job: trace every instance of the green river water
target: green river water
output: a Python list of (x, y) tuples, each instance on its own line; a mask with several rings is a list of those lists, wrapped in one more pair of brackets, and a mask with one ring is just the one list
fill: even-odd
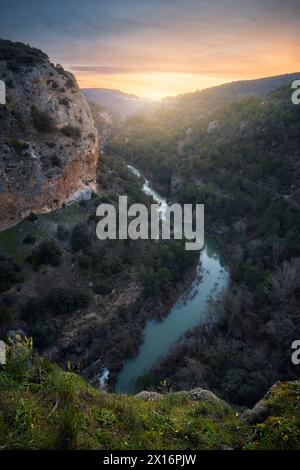
[[(175, 303), (166, 317), (161, 321), (157, 321), (151, 320), (147, 322), (144, 332), (144, 340), (136, 357), (127, 359), (123, 367), (118, 376), (115, 388), (118, 393), (134, 393), (135, 389), (136, 380), (146, 372), (161, 358), (168, 353), (171, 346), (186, 332), (198, 324), (207, 320), (207, 312), (209, 300), (214, 298), (228, 286), (229, 278), (229, 272), (225, 265), (220, 246), (216, 241), (211, 238), (206, 236), (204, 246), (199, 255), (198, 274), (195, 280), (180, 299)], [(165, 198), (151, 188), (150, 183), (145, 179), (143, 190), (149, 195), (152, 195), (156, 202), (161, 204), (160, 212), (164, 213), (166, 201)], [(134, 168), (129, 166), (132, 172), (140, 176), (140, 172)]]

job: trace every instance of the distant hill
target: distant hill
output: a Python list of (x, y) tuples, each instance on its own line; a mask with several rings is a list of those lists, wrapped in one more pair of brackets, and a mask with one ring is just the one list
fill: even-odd
[(203, 103), (206, 101), (219, 99), (223, 100), (221, 104), (228, 104), (225, 102), (230, 102), (247, 97), (255, 96), (258, 97), (262, 97), (284, 85), (300, 78), (300, 72), (289, 74), (250, 80), (236, 81), (189, 93), (179, 95), (175, 97), (166, 97), (162, 102), (169, 104), (182, 104), (190, 102), (197, 103)]
[(189, 93), (179, 95), (175, 97), (167, 97), (162, 100), (161, 110), (163, 115), (169, 114), (168, 118), (172, 127), (180, 121), (183, 126), (190, 126), (195, 120), (203, 117), (219, 108), (229, 105), (234, 102), (250, 97), (255, 97), (262, 98), (282, 86), (289, 84), (293, 81), (300, 78), (300, 72), (296, 73), (258, 79), (233, 82)]
[(141, 98), (133, 94), (128, 94), (118, 90), (109, 89), (101, 88), (87, 88), (82, 90), (88, 99), (90, 101), (101, 105), (106, 108), (107, 111), (124, 119), (131, 115), (140, 109), (146, 106), (152, 105), (156, 103), (156, 101), (144, 98)]
[(232, 82), (206, 89), (163, 99), (160, 103), (147, 110), (141, 109), (141, 111), (135, 115), (129, 116), (125, 125), (117, 138), (123, 138), (135, 136), (135, 144), (141, 140), (149, 140), (151, 134), (154, 140), (162, 138), (163, 141), (176, 142), (184, 139), (197, 122), (218, 110), (248, 98), (254, 98), (265, 99), (270, 93), (274, 92), (282, 87), (287, 87), (289, 94), (291, 83), (295, 80), (300, 78), (300, 71), (299, 73), (287, 74), (278, 76), (252, 80)]

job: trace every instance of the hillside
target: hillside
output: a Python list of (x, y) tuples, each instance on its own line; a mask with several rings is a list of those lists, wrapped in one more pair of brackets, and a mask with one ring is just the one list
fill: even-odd
[(42, 213), (60, 207), (66, 202), (81, 194), (90, 194), (95, 187), (97, 162), (99, 153), (98, 148), (98, 136), (94, 125), (94, 121), (86, 99), (80, 90), (73, 75), (58, 65), (54, 66), (43, 52), (20, 43), (15, 43), (5, 40), (0, 40), (0, 77), (6, 82), (7, 94), (6, 105), (0, 105), (1, 132), (0, 137), (0, 229), (27, 217), (31, 212)]
[(163, 118), (166, 122), (166, 128), (172, 127), (178, 130), (184, 127), (192, 126), (195, 121), (202, 118), (218, 109), (244, 99), (252, 97), (262, 98), (280, 87), (290, 83), (294, 80), (299, 79), (300, 73), (296, 73), (258, 79), (232, 82), (202, 90), (167, 98), (163, 100), (160, 112), (160, 115), (154, 113), (151, 118), (154, 120)]
[(175, 97), (167, 97), (164, 101), (171, 104), (183, 105), (193, 104), (195, 108), (205, 104), (205, 101), (207, 106), (222, 105), (229, 104), (232, 100), (237, 101), (244, 98), (253, 96), (258, 97), (262, 97), (267, 95), (271, 92), (295, 80), (299, 79), (300, 72), (281, 75), (276, 76), (250, 80), (236, 81), (217, 86), (211, 87), (206, 89), (179, 95)]
[(81, 200), (46, 214), (31, 216), (18, 224), (0, 233), (0, 338), (5, 338), (10, 334), (19, 330), (33, 338), (35, 348), (65, 368), (68, 363), (74, 364), (79, 372), (98, 384), (98, 378), (105, 368), (109, 368), (109, 379), (105, 384), (110, 390), (113, 386), (117, 375), (126, 357), (135, 355), (143, 338), (143, 329), (147, 320), (164, 316), (177, 298), (194, 277), (197, 257), (193, 252), (185, 251), (183, 242), (176, 240), (162, 241), (153, 245), (152, 240), (99, 240), (96, 235), (96, 209), (100, 203), (112, 203), (118, 211), (118, 195), (127, 195), (129, 204), (137, 202), (149, 205), (151, 201), (142, 191), (142, 182), (128, 170), (123, 161), (118, 158), (103, 156), (97, 172), (97, 192), (88, 200)]
[(281, 383), (272, 388), (263, 400), (251, 411), (242, 412), (231, 407), (207, 390), (195, 389), (189, 392), (158, 394), (143, 392), (136, 396), (130, 396), (102, 393), (92, 388), (78, 376), (71, 372), (64, 372), (46, 359), (33, 355), (30, 344), (26, 339), (11, 344), (9, 360), (0, 375), (0, 441), (1, 449), (107, 449), (111, 450), (164, 449), (227, 449), (298, 449), (300, 444), (300, 415), (298, 403), (300, 388), (299, 382)]
[[(128, 150), (135, 157), (136, 150), (142, 152), (139, 164), (148, 158), (148, 154), (152, 153), (148, 167), (152, 164), (154, 157), (157, 161), (156, 172), (161, 175), (161, 179), (164, 184), (168, 183), (169, 174), (173, 166), (173, 159), (178, 155), (183, 155), (183, 145), (190, 140), (190, 134), (197, 123), (206, 117), (211, 115), (217, 110), (251, 97), (261, 99), (282, 86), (291, 84), (294, 79), (299, 79), (300, 73), (293, 74), (256, 80), (229, 83), (203, 90), (164, 99), (161, 104), (153, 109), (143, 110), (128, 118), (116, 136), (115, 141), (122, 145), (127, 138)], [(170, 165), (165, 164), (168, 156)], [(142, 168), (148, 170), (146, 163)], [(115, 146), (109, 147), (113, 151)], [(214, 121), (213, 117), (210, 121)]]
[(205, 203), (205, 231), (220, 240), (231, 271), (231, 286), (226, 295), (211, 305), (212, 324), (198, 327), (184, 337), (165, 359), (144, 378), (141, 387), (154, 387), (162, 380), (167, 380), (172, 388), (178, 390), (196, 385), (212, 390), (231, 402), (247, 405), (253, 404), (276, 380), (299, 378), (299, 368), (291, 363), (291, 344), (300, 334), (298, 318), (300, 295), (299, 285), (300, 181), (300, 107), (291, 104), (291, 90), (288, 84), (262, 99), (254, 97), (242, 100), (222, 108), (203, 118), (195, 121), (188, 129), (179, 127), (171, 129), (166, 120), (160, 128), (157, 120), (144, 117), (136, 118), (125, 125), (109, 146), (110, 151), (117, 153), (138, 167), (143, 168), (156, 184), (160, 185), (171, 200), (186, 203)]

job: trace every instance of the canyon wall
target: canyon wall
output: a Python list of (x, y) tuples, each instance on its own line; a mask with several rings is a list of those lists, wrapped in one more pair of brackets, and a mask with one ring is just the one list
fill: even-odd
[(88, 194), (95, 189), (97, 160), (99, 155), (98, 136), (87, 100), (79, 88), (73, 75), (65, 70), (59, 65), (53, 65), (44, 53), (23, 44), (0, 40), (0, 79), (6, 83), (6, 105), (0, 105), (0, 230), (28, 216), (31, 212), (40, 213), (49, 211), (59, 207), (76, 197)]

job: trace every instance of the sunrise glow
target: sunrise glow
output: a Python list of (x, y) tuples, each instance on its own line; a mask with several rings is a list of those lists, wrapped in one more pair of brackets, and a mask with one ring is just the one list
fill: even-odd
[[(300, 3), (293, 0), (282, 2), (278, 0), (184, 0), (154, 0), (150, 2), (145, 0), (117, 0), (113, 2), (103, 2), (98, 0), (63, 2), (57, 10), (55, 1), (46, 9), (37, 2), (29, 3), (22, 13), (22, 20), (15, 16), (14, 0), (10, 0), (2, 14), (1, 35), (36, 46), (46, 51), (54, 63), (59, 63), (74, 73), (81, 87), (94, 87), (116, 89), (143, 97), (156, 99), (205, 88), (227, 82), (258, 78), (300, 71)], [(37, 20), (32, 23), (32, 14)]]

